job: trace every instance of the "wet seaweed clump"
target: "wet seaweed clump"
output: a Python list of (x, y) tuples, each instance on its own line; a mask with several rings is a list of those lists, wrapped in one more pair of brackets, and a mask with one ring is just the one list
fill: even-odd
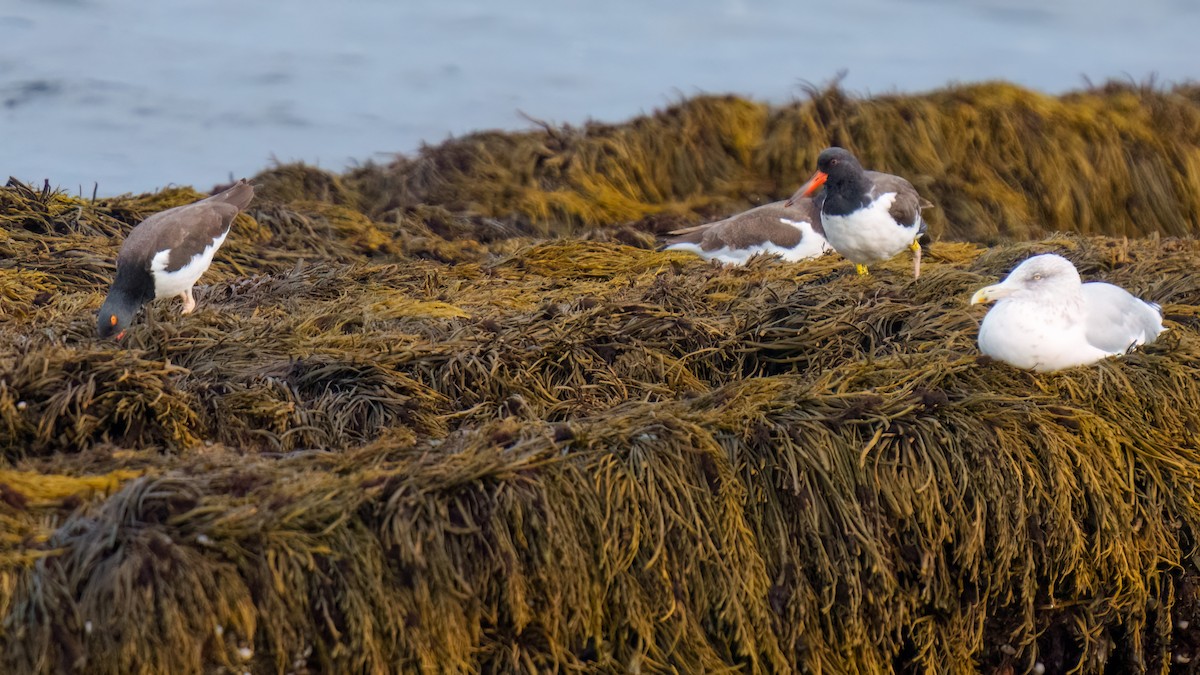
[[(1052, 98), (998, 83), (862, 100), (833, 88), (780, 108), (729, 97), (699, 97), (627, 123), (473, 135), (339, 176), (293, 164), (258, 175), (259, 192), (197, 288), (198, 311), (182, 318), (168, 303), (152, 303), (120, 343), (95, 339), (95, 320), (122, 236), (147, 214), (204, 196), (189, 188), (94, 200), (10, 179), (0, 197), (0, 670), (19, 673), (586, 672), (1187, 672), (1200, 656), (1200, 581), (1195, 544), (1200, 527), (1200, 247), (1193, 237), (1200, 218), (1200, 95), (1195, 90), (1111, 85)], [(817, 151), (833, 143), (853, 149), (866, 164), (910, 177), (931, 201), (932, 242), (917, 281), (903, 258), (882, 264), (863, 280), (834, 255), (794, 265), (760, 258), (733, 269), (654, 249), (655, 235), (787, 196), (810, 171)], [(1065, 255), (1086, 279), (1107, 279), (1162, 305), (1169, 332), (1122, 359), (1051, 374), (1024, 372), (980, 357), (974, 343), (982, 310), (969, 297), (1033, 253)]]

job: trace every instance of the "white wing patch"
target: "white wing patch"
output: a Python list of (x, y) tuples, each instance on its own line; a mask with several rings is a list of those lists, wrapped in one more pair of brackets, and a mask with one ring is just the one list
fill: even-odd
[(815, 232), (811, 224), (807, 221), (796, 221), (780, 217), (780, 221), (785, 224), (790, 225), (800, 230), (802, 234), (801, 241), (794, 247), (790, 249), (791, 253), (781, 256), (792, 262), (819, 257), (832, 249), (825, 237)]
[(223, 243), (228, 233), (227, 229), (209, 245), (180, 269), (173, 272), (166, 271), (171, 249), (164, 250), (155, 254), (151, 261), (150, 267), (155, 285), (155, 297), (160, 298), (176, 296), (192, 288), (196, 282), (211, 265), (215, 253)]

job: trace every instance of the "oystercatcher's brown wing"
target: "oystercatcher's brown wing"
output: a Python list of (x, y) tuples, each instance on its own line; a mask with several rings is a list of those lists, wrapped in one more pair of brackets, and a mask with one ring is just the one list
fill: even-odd
[(706, 252), (723, 248), (744, 249), (769, 243), (790, 249), (800, 243), (803, 234), (791, 223), (808, 222), (820, 233), (820, 219), (819, 208), (812, 199), (804, 198), (791, 207), (784, 206), (784, 201), (774, 202), (739, 213), (722, 220), (678, 229), (670, 232), (674, 237), (665, 241), (664, 245), (687, 243), (698, 245)]
[(920, 196), (910, 182), (903, 178), (890, 174), (868, 171), (866, 174), (875, 186), (874, 195), (880, 195), (894, 192), (896, 196), (888, 212), (899, 225), (910, 227), (919, 220), (922, 207), (926, 202)]
[(152, 259), (159, 251), (170, 250), (165, 271), (173, 272), (181, 269), (230, 228), (237, 213), (249, 203), (253, 196), (253, 187), (243, 180), (233, 187), (209, 198), (153, 214), (134, 228), (127, 237), (118, 256), (118, 264), (133, 264), (149, 271)]

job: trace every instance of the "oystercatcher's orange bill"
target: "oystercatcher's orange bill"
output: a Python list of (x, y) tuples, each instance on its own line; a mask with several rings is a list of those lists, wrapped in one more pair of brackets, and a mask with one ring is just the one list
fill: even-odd
[(817, 171), (809, 180), (809, 181), (802, 186), (799, 191), (804, 197), (809, 197), (826, 182), (828, 175), (821, 171)]

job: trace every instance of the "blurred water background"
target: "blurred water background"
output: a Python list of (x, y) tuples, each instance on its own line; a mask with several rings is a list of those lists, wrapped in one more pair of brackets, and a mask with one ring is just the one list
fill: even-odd
[(249, 176), (277, 161), (302, 160), (334, 171), (476, 130), (527, 128), (528, 116), (552, 122), (619, 121), (698, 93), (732, 93), (778, 103), (802, 96), (802, 82), (825, 84), (845, 69), (844, 87), (859, 94), (921, 91), (957, 82), (1003, 79), (1053, 94), (1113, 78), (1173, 82), (1196, 78), (1200, 5), (1189, 0), (889, 0), (840, 0), (809, 4), (776, 0), (605, 0), (412, 1), (388, 0), (0, 0), (0, 173), (90, 194), (96, 182), (101, 196), (186, 183), (205, 189), (232, 176)]

